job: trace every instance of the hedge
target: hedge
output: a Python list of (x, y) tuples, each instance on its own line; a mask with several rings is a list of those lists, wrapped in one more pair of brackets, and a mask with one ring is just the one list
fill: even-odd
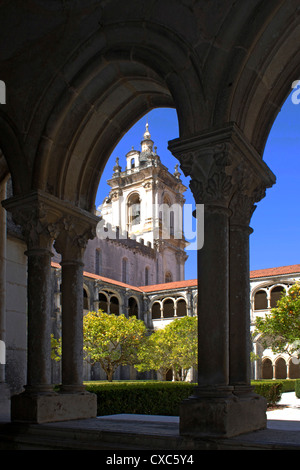
[(295, 393), (297, 398), (300, 398), (300, 379), (297, 379), (295, 382)]
[[(183, 382), (149, 382), (137, 381), (135, 382), (85, 382), (86, 390), (97, 395), (97, 415), (100, 416), (111, 414), (124, 414), (122, 413), (137, 414), (162, 415), (175, 416), (179, 416), (179, 406), (181, 402), (192, 394), (195, 384)], [(278, 381), (263, 382), (262, 381), (254, 383), (254, 391), (266, 398), (268, 404), (274, 404), (280, 400), (282, 391), (282, 382)]]

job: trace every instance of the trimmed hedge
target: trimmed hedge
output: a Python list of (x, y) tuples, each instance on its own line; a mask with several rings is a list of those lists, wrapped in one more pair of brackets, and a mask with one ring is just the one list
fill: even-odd
[(90, 382), (86, 384), (86, 390), (97, 394), (97, 415), (101, 416), (109, 414), (120, 414), (124, 413), (137, 414), (161, 415), (178, 416), (179, 412), (179, 405), (182, 400), (191, 396), (194, 384), (178, 382), (134, 382), (92, 383)]
[(295, 393), (297, 398), (300, 398), (300, 379), (296, 379), (298, 380), (295, 380)]
[(252, 384), (254, 387), (254, 392), (262, 396), (267, 400), (267, 404), (269, 405), (273, 405), (277, 403), (281, 398), (281, 397), (283, 390), (284, 385), (283, 381), (269, 380), (271, 381), (253, 381)]
[[(175, 416), (179, 416), (179, 406), (181, 402), (192, 394), (195, 384), (183, 382), (165, 382), (153, 381), (145, 382), (141, 381), (129, 382), (85, 382), (86, 390), (97, 395), (97, 415), (100, 416), (111, 414), (121, 414), (125, 413), (134, 414), (164, 415)], [(255, 393), (259, 394), (265, 397), (268, 404), (274, 404), (280, 400), (283, 386), (282, 381), (258, 381), (253, 383)]]

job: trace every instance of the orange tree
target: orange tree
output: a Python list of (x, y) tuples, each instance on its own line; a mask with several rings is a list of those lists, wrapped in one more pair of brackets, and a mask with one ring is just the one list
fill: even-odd
[(113, 375), (119, 366), (124, 365), (134, 365), (137, 359), (137, 354), (146, 336), (146, 328), (143, 322), (134, 316), (127, 318), (123, 314), (117, 315), (104, 313), (101, 309), (97, 312), (90, 312), (84, 316), (83, 323), (83, 331), (85, 359), (92, 364), (99, 362), (102, 368), (106, 373), (108, 381), (112, 381)]
[(265, 347), (271, 347), (274, 353), (287, 353), (290, 355), (299, 355), (300, 351), (299, 344), (300, 346), (300, 283), (295, 283), (284, 296), (284, 293), (277, 303), (276, 307), (272, 309), (270, 313), (265, 315), (265, 317), (258, 317), (256, 318), (254, 335), (261, 334), (262, 342)]

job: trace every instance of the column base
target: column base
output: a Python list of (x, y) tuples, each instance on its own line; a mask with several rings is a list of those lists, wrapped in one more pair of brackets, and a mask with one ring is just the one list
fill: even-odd
[(73, 393), (31, 394), (24, 392), (11, 398), (11, 421), (19, 422), (42, 423), (65, 421), (80, 419), (94, 418), (97, 414), (97, 398), (95, 394), (86, 392), (82, 393)]
[(186, 435), (204, 437), (204, 436), (218, 438), (228, 438), (266, 428), (267, 422), (266, 414), (267, 404), (266, 400), (258, 395), (254, 394), (241, 397), (234, 396), (220, 397), (191, 397), (181, 403), (180, 410), (180, 435)]

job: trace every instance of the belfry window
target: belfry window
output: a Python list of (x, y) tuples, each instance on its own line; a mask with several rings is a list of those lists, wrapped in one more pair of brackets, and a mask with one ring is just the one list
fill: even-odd
[(136, 193), (132, 195), (131, 195), (128, 201), (128, 221), (129, 227), (140, 224), (140, 205), (140, 199), (139, 195)]

